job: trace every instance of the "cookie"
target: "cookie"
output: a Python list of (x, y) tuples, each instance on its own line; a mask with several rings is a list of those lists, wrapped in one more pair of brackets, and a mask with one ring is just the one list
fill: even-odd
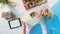
[(51, 16), (51, 12), (48, 13), (48, 18), (51, 19), (52, 15)]

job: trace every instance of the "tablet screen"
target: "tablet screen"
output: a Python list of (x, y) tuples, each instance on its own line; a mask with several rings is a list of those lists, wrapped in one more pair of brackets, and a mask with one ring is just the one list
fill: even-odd
[(21, 26), (21, 22), (19, 18), (14, 19), (9, 21), (8, 20), (10, 28), (13, 29)]

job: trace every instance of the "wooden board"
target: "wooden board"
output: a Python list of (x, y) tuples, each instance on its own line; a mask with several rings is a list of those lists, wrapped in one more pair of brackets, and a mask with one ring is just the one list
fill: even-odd
[(40, 5), (46, 2), (46, 0), (23, 0), (23, 2), (25, 9), (29, 9), (38, 5)]

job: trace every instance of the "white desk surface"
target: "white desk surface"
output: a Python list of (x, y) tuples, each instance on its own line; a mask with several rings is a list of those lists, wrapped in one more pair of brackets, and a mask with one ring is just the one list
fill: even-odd
[[(0, 34), (22, 34), (22, 27), (16, 28), (16, 29), (11, 29), (9, 28), (8, 20), (5, 19), (5, 18), (2, 18), (2, 11), (11, 11), (12, 10), (14, 14), (16, 15), (16, 18), (21, 18), (22, 19), (23, 16), (24, 16), (24, 13), (26, 15), (30, 13), (30, 11), (36, 11), (39, 10), (40, 8), (37, 7), (41, 7), (41, 6), (36, 7), (29, 10), (25, 10), (25, 9), (21, 0), (12, 0), (12, 1), (17, 3), (17, 6), (16, 6), (17, 8), (14, 9), (14, 10), (13, 9), (8, 9), (7, 5), (4, 9), (3, 8), (0, 8)], [(28, 32), (36, 23), (34, 23), (36, 21), (36, 18), (33, 19), (32, 20), (34, 20), (34, 22), (29, 23), (30, 21), (27, 23), (27, 25), (26, 25), (27, 26), (27, 34)], [(57, 0), (51, 0), (52, 1), (48, 0), (48, 5), (49, 5), (49, 7), (52, 7), (57, 2)], [(18, 9), (18, 10), (15, 10), (15, 9)], [(27, 25), (29, 25), (28, 27)], [(6, 8), (7, 7), (7, 8)], [(36, 8), (37, 8), (37, 9)], [(36, 10), (35, 9), (36, 9)], [(20, 14), (20, 15), (19, 15)], [(19, 15), (19, 16), (18, 15)], [(30, 24), (30, 25), (29, 24)]]

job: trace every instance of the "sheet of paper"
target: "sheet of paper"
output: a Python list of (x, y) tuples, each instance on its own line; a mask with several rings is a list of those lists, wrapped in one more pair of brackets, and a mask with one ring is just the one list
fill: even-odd
[(24, 22), (27, 22), (31, 19), (33, 18), (29, 15), (28, 15), (26, 16), (22, 19)]

